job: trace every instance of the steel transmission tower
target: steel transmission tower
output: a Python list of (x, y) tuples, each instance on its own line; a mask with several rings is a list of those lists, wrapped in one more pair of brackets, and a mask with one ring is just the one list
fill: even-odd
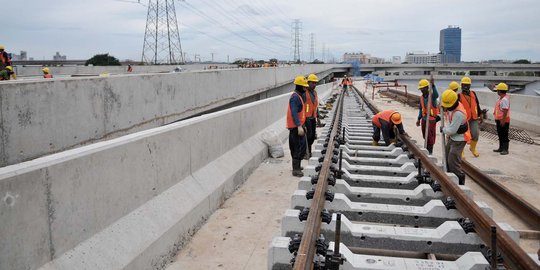
[(315, 35), (316, 34), (312, 33), (310, 35), (310, 62), (313, 62), (315, 59)]
[(301, 33), (302, 29), (302, 25), (299, 19), (295, 19), (293, 22), (292, 27), (292, 41), (293, 59), (296, 63), (297, 62), (301, 61), (301, 45), (302, 41), (301, 38), (302, 34)]
[(174, 0), (149, 0), (148, 7), (147, 20), (144, 39), (142, 57), (142, 62), (149, 64), (177, 64), (184, 63), (184, 55), (182, 50), (174, 2)]

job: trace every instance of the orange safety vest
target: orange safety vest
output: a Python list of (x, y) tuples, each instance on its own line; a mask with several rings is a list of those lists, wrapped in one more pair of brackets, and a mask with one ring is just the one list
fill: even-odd
[[(502, 119), (504, 112), (500, 107), (501, 101), (504, 99), (508, 99), (509, 102), (509, 96), (507, 95), (505, 95), (497, 101), (494, 110), (493, 114), (495, 120), (502, 120)], [(509, 106), (507, 113), (506, 121), (504, 122), (509, 123), (510, 121), (510, 108)]]
[(44, 73), (43, 78), (52, 78), (54, 77), (50, 74), (45, 74)]
[(313, 92), (314, 96), (314, 101), (312, 101), (309, 91), (306, 91), (306, 111), (305, 109), (306, 114), (306, 118), (316, 118), (317, 116), (316, 112), (318, 104), (318, 97), (316, 92)]
[(391, 116), (396, 112), (392, 110), (387, 110), (377, 113), (372, 119), (372, 124), (378, 127), (379, 128), (381, 128), (381, 124), (380, 121), (381, 119), (391, 123)]
[[(294, 92), (293, 92), (291, 96), (292, 99), (292, 95), (297, 95), (301, 101), (302, 103), (302, 110), (297, 113), (300, 122), (300, 126), (304, 124), (306, 119), (306, 113), (305, 115), (306, 110), (306, 106), (302, 98), (298, 93)], [(297, 127), (293, 120), (291, 108), (290, 105), (290, 101), (288, 105), (288, 110), (286, 120), (286, 128), (291, 129), (291, 128), (295, 128)]]
[(351, 77), (350, 79), (349, 77), (347, 80), (347, 85), (349, 85), (349, 86), (353, 84), (352, 81)]
[[(431, 108), (429, 120), (436, 120), (436, 117), (439, 113), (439, 108), (433, 105), (437, 105), (432, 103), (431, 106)], [(426, 109), (426, 105), (424, 104), (424, 100), (423, 96), (420, 96), (420, 101), (422, 112), (422, 117), (425, 117), (427, 114)]]
[(476, 101), (476, 97), (475, 92), (471, 90), (469, 95), (465, 95), (464, 93), (460, 93), (460, 101), (463, 105), (465, 109), (467, 112), (467, 120), (477, 120), (478, 118), (478, 112), (477, 110), (478, 106)]
[[(447, 110), (446, 115), (447, 119), (449, 119), (449, 122), (452, 122), (452, 119), (455, 112), (458, 111), (462, 112), (466, 117), (467, 115), (467, 113), (462, 103), (460, 101), (458, 107), (451, 112), (449, 113)], [(465, 141), (468, 143), (470, 143), (472, 136), (471, 134), (469, 125), (467, 119), (466, 121), (467, 127), (467, 131), (463, 134), (464, 136)]]

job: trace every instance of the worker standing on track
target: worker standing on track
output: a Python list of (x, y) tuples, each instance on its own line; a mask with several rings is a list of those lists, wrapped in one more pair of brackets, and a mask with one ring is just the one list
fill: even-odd
[(396, 135), (394, 131), (394, 126), (398, 128), (399, 133), (403, 135), (408, 135), (404, 130), (400, 113), (392, 110), (388, 110), (377, 113), (372, 119), (373, 130), (372, 145), (375, 146), (379, 146), (380, 135), (382, 134), (386, 147), (392, 143), (396, 143), (397, 141)]
[[(432, 79), (431, 83), (432, 87), (432, 96), (431, 109), (429, 109), (429, 128), (427, 136), (427, 149), (430, 155), (433, 151), (433, 146), (436, 140), (436, 124), (440, 119), (439, 113), (439, 109), (437, 105), (437, 98), (440, 97)], [(429, 87), (430, 81), (423, 79), (419, 81), (418, 89), (422, 92), (422, 96), (420, 98), (419, 114), (417, 119), (416, 126), (421, 126), (422, 132), (424, 139), (426, 139), (425, 128), (428, 111), (427, 107), (429, 102), (428, 103), (429, 91)]]
[(445, 117), (448, 124), (443, 128), (441, 128), (441, 132), (445, 134), (448, 139), (445, 147), (446, 151), (446, 156), (448, 171), (455, 174), (458, 178), (460, 186), (465, 184), (465, 174), (461, 166), (462, 162), (461, 155), (466, 144), (471, 138), (468, 126), (467, 114), (465, 109), (458, 99), (458, 95), (451, 89), (448, 89), (442, 93), (441, 106), (446, 110)]
[(479, 138), (480, 129), (480, 125), (483, 121), (482, 113), (478, 99), (476, 93), (470, 89), (471, 85), (471, 79), (468, 77), (463, 77), (461, 81), (461, 88), (462, 90), (458, 97), (458, 99), (465, 109), (467, 113), (467, 118), (469, 125), (471, 136), (470, 146), (470, 150), (475, 158), (480, 156), (476, 148)]
[(310, 74), (307, 78), (308, 88), (306, 94), (306, 120), (305, 127), (306, 125), (307, 147), (307, 159), (311, 158), (311, 151), (312, 145), (316, 138), (317, 115), (318, 111), (318, 97), (317, 93), (315, 89), (318, 82), (318, 77), (314, 74)]
[(53, 76), (54, 75), (50, 74), (50, 71), (48, 67), (46, 67), (42, 69), (43, 74), (43, 78), (53, 78)]
[(508, 85), (504, 83), (499, 83), (496, 87), (497, 94), (499, 95), (499, 100), (496, 102), (493, 114), (496, 122), (497, 133), (499, 138), (499, 148), (492, 151), (498, 152), (502, 155), (509, 155), (509, 139), (510, 113), (510, 102), (508, 94), (507, 96), (508, 89)]
[(450, 89), (457, 93), (459, 88), (459, 84), (457, 82), (453, 81), (449, 84), (449, 89)]
[(0, 45), (0, 70), (4, 70), (7, 66), (12, 66), (11, 60), (8, 55), (6, 51), (5, 53), (5, 49), (4, 45)]
[(306, 78), (303, 76), (297, 76), (294, 81), (295, 89), (290, 98), (288, 108), (286, 119), (286, 126), (289, 131), (289, 147), (291, 152), (292, 162), (292, 176), (301, 177), (304, 175), (302, 171), (301, 162), (306, 152), (306, 140), (305, 136), (306, 134), (304, 125), (306, 120), (306, 103), (304, 102), (308, 85)]

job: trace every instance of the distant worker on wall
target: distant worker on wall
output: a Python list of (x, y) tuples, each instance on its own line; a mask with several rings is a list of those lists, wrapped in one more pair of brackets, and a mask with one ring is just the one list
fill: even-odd
[(4, 70), (7, 66), (12, 66), (11, 60), (8, 55), (6, 51), (5, 53), (5, 49), (4, 45), (0, 45), (0, 70)]
[(427, 105), (428, 107), (429, 87), (430, 83), (427, 79), (423, 79), (419, 81), (418, 89), (423, 93), (420, 99), (419, 113), (416, 124), (416, 126), (421, 126), (422, 132), (424, 139), (426, 139), (426, 130), (425, 126), (428, 117), (429, 119), (428, 133), (427, 136), (427, 149), (430, 155), (433, 151), (433, 146), (436, 140), (436, 124), (440, 119), (439, 113), (439, 109), (437, 105), (437, 99), (439, 95), (435, 85), (434, 86), (433, 80), (431, 81), (432, 89), (432, 97), (431, 107), (429, 110), (429, 118), (428, 113)]
[(392, 110), (387, 110), (377, 113), (372, 119), (373, 132), (372, 143), (373, 146), (379, 146), (379, 142), (381, 134), (385, 142), (386, 147), (392, 143), (396, 143), (397, 141), (396, 135), (394, 131), (394, 126), (398, 128), (399, 133), (403, 135), (408, 135), (404, 130), (400, 113)]
[(291, 152), (292, 162), (292, 176), (301, 177), (304, 175), (302, 171), (301, 162), (306, 152), (306, 148), (305, 127), (304, 125), (306, 120), (306, 103), (304, 102), (308, 85), (306, 78), (303, 76), (297, 76), (294, 81), (295, 88), (294, 92), (290, 96), (286, 118), (286, 126), (289, 131), (289, 147)]
[(466, 144), (471, 138), (468, 126), (467, 118), (467, 114), (465, 109), (458, 99), (458, 95), (451, 89), (448, 89), (442, 93), (441, 104), (445, 111), (446, 111), (445, 116), (447, 124), (443, 129), (441, 126), (441, 132), (445, 134), (448, 139), (445, 148), (448, 171), (455, 174), (458, 178), (460, 186), (465, 184), (465, 174), (461, 166), (462, 162), (461, 155)]
[(497, 133), (499, 138), (499, 148), (492, 151), (498, 152), (502, 155), (509, 155), (509, 142), (510, 142), (508, 134), (509, 134), (510, 118), (510, 102), (508, 94), (507, 96), (508, 89), (508, 85), (504, 83), (499, 83), (496, 87), (497, 94), (499, 95), (499, 98), (495, 105), (493, 114), (496, 122)]
[(128, 64), (127, 72), (131, 73), (133, 70), (132, 65), (130, 64)]
[(16, 78), (15, 73), (14, 75), (13, 68), (10, 66), (8, 66), (1, 70), (0, 71), (0, 80), (9, 80), (13, 77), (14, 78)]
[(310, 74), (307, 79), (307, 82), (309, 86), (306, 93), (306, 128), (307, 144), (308, 142), (307, 149), (307, 154), (308, 160), (311, 156), (311, 151), (312, 145), (316, 138), (317, 115), (318, 113), (318, 97), (317, 93), (315, 89), (318, 82), (318, 77), (314, 74)]
[(50, 71), (48, 67), (46, 67), (42, 69), (43, 74), (43, 78), (53, 78), (53, 76), (54, 75), (50, 74)]
[(477, 145), (479, 138), (480, 129), (480, 125), (483, 121), (482, 113), (478, 99), (477, 95), (474, 91), (470, 89), (472, 81), (469, 77), (463, 77), (461, 81), (461, 87), (462, 91), (459, 95), (458, 99), (465, 109), (467, 113), (467, 118), (469, 125), (471, 135), (470, 148), (469, 148), (475, 158), (480, 156), (477, 150)]

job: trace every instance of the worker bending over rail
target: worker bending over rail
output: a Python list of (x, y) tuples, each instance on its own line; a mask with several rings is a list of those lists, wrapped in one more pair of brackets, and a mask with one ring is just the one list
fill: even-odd
[(399, 133), (403, 135), (408, 135), (404, 130), (400, 113), (392, 110), (387, 110), (377, 113), (372, 119), (373, 130), (372, 145), (378, 147), (379, 143), (381, 132), (386, 146), (397, 142), (396, 135), (394, 131), (394, 126), (398, 128)]
[(445, 118), (448, 124), (441, 128), (441, 132), (447, 136), (447, 142), (445, 148), (448, 171), (455, 174), (458, 178), (460, 186), (465, 184), (465, 174), (462, 168), (462, 160), (461, 155), (465, 146), (471, 139), (467, 118), (467, 114), (462, 104), (458, 100), (458, 95), (452, 89), (448, 89), (442, 93), (441, 104), (446, 112), (445, 114)]
[(301, 177), (304, 175), (302, 171), (301, 162), (306, 153), (307, 141), (305, 136), (306, 134), (305, 130), (306, 114), (306, 91), (308, 86), (307, 79), (303, 76), (297, 76), (294, 81), (295, 89), (291, 95), (289, 100), (288, 109), (286, 117), (286, 126), (289, 131), (289, 144), (292, 160), (292, 176)]

